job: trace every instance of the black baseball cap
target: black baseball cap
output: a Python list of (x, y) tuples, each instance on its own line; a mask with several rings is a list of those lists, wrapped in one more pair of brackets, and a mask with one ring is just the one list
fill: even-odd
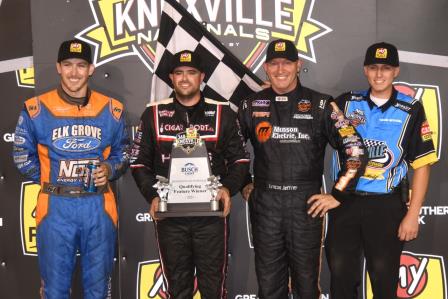
[(269, 62), (271, 60), (275, 58), (283, 58), (287, 59), (291, 61), (297, 61), (298, 59), (298, 53), (297, 49), (294, 44), (294, 43), (288, 40), (280, 39), (271, 42), (268, 46), (266, 54), (266, 58), (265, 62)]
[(86, 61), (90, 64), (92, 63), (92, 57), (90, 45), (83, 41), (76, 39), (72, 39), (74, 40), (69, 40), (62, 42), (59, 48), (58, 57), (57, 62), (60, 62), (64, 60), (74, 58), (78, 58), (82, 59)]
[(375, 64), (384, 64), (389, 65), (395, 67), (399, 67), (399, 58), (397, 49), (394, 45), (384, 42), (380, 42), (372, 45), (367, 49), (364, 62), (364, 66)]
[(199, 55), (198, 55), (191, 51), (187, 50), (184, 50), (177, 53), (173, 56), (173, 59), (170, 72), (171, 73), (178, 67), (183, 66), (187, 66), (195, 68), (200, 71), (203, 72), (202, 64)]

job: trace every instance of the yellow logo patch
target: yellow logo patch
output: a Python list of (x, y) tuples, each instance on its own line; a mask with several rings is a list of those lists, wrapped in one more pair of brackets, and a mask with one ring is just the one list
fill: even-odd
[(286, 51), (286, 46), (285, 42), (278, 42), (275, 44), (274, 51), (278, 52), (282, 52)]
[(71, 43), (70, 46), (70, 52), (75, 53), (81, 53), (82, 51), (82, 44), (78, 43)]
[(377, 50), (376, 48), (375, 58), (378, 58), (383, 59), (387, 58), (388, 52), (386, 48), (378, 48)]
[(191, 58), (191, 53), (181, 53), (180, 58), (180, 62), (191, 62), (192, 56)]

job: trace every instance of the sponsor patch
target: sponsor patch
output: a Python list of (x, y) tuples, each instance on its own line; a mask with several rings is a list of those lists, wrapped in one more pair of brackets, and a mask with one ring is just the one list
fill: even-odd
[(256, 111), (252, 113), (252, 116), (256, 118), (269, 118), (270, 116), (270, 112), (269, 112)]
[(298, 111), (303, 112), (308, 112), (311, 108), (311, 102), (309, 100), (305, 99), (301, 100), (300, 100), (298, 104)]
[(71, 43), (70, 46), (70, 52), (75, 53), (82, 53), (82, 44), (78, 43)]
[(276, 96), (275, 101), (278, 102), (286, 102), (288, 101), (288, 97), (284, 96)]
[(267, 121), (263, 121), (258, 124), (255, 129), (257, 138), (260, 143), (263, 143), (269, 140), (271, 136), (273, 129), (272, 125), (268, 122)]
[(357, 169), (361, 166), (361, 162), (359, 158), (355, 157), (353, 158), (349, 158), (346, 162), (347, 168), (350, 169)]
[(160, 110), (158, 111), (159, 117), (173, 117), (175, 112), (174, 110)]
[(286, 51), (286, 43), (284, 42), (277, 42), (274, 47), (274, 51), (277, 52), (282, 52)]
[(423, 142), (429, 141), (432, 140), (432, 133), (430, 129), (428, 121), (425, 120), (422, 124), (421, 129), (421, 137)]
[(377, 48), (375, 54), (375, 58), (378, 58), (383, 59), (387, 58), (388, 52), (386, 48)]
[(205, 116), (208, 117), (214, 117), (216, 113), (216, 112), (215, 110), (211, 110), (209, 111), (205, 111)]
[(270, 105), (270, 100), (266, 100), (260, 99), (261, 100), (256, 100), (252, 101), (252, 106), (255, 107), (269, 107)]
[(192, 56), (191, 58), (191, 53), (181, 53), (180, 58), (180, 62), (191, 62)]
[(355, 133), (355, 129), (351, 126), (347, 126), (349, 127), (340, 128), (338, 131), (341, 137), (345, 137), (347, 136), (354, 135)]
[(310, 114), (294, 114), (293, 117), (293, 119), (299, 119), (312, 120), (313, 118), (314, 117)]
[(361, 124), (365, 124), (366, 122), (365, 112), (359, 109), (355, 109), (354, 111), (347, 114), (347, 118), (352, 126), (356, 127)]

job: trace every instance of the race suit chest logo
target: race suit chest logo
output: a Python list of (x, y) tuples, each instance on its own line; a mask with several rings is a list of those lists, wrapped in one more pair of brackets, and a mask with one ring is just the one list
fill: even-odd
[(273, 127), (272, 126), (269, 122), (265, 121), (263, 121), (258, 124), (255, 129), (256, 136), (259, 142), (262, 143), (263, 143), (269, 140), (271, 136)]
[(363, 139), (365, 147), (366, 145), (369, 160), (363, 177), (370, 180), (379, 179), (384, 179), (383, 173), (389, 168), (394, 160), (394, 156), (392, 151), (387, 146), (386, 142), (377, 140), (367, 139)]
[[(153, 260), (151, 261), (140, 262), (138, 266), (137, 282), (138, 282), (137, 286), (136, 299), (166, 299), (169, 297), (167, 293), (167, 289), (164, 282), (162, 271), (159, 260)], [(194, 282), (193, 299), (201, 299), (200, 293), (197, 286), (197, 279), (195, 278)]]
[(364, 111), (363, 111), (359, 109), (355, 109), (353, 112), (349, 112), (346, 116), (352, 126), (356, 127), (359, 125), (365, 124), (366, 122), (366, 117)]
[(65, 126), (56, 128), (52, 130), (52, 140), (53, 146), (59, 150), (69, 152), (87, 152), (95, 149), (99, 147), (101, 143), (102, 133), (101, 128), (89, 125), (72, 125), (70, 126)]
[[(243, 63), (252, 70), (260, 68), (269, 40), (282, 38), (293, 41), (301, 58), (317, 63), (314, 47), (314, 41), (329, 33), (332, 29), (312, 17), (316, 0), (281, 0), (277, 1), (241, 0), (212, 1), (204, 0), (177, 0), (198, 22), (204, 25), (206, 30), (219, 37), (225, 46), (236, 47), (241, 51)], [(88, 0), (95, 24), (87, 25), (82, 32), (78, 33), (76, 37), (89, 43), (94, 46), (94, 65), (99, 66), (113, 60), (132, 55), (138, 56), (144, 65), (153, 73), (154, 70), (156, 42), (159, 36), (160, 14), (164, 0)]]
[(32, 182), (23, 182), (21, 187), (20, 208), (20, 220), (22, 247), (23, 253), (24, 255), (37, 256), (36, 229), (36, 210), (37, 200), (40, 189), (40, 185), (36, 184)]
[(71, 160), (61, 160), (59, 163), (59, 170), (57, 180), (60, 183), (73, 183), (80, 182), (83, 180), (85, 173), (85, 169), (87, 165), (91, 162), (95, 164), (99, 163), (99, 159), (86, 159), (82, 160), (75, 159)]
[[(399, 276), (397, 292), (397, 298), (404, 299), (447, 299), (446, 276), (443, 257), (434, 255), (419, 254), (403, 251), (401, 257), (400, 261)], [(366, 290), (363, 298), (370, 299), (373, 297), (369, 275), (365, 272), (366, 282), (365, 280)]]

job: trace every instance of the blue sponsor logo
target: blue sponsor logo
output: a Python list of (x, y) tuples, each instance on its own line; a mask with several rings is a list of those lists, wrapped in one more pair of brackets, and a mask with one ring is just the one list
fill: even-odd
[(77, 152), (84, 152), (93, 150), (99, 147), (100, 144), (100, 140), (92, 137), (64, 137), (54, 140), (53, 144), (56, 148), (62, 151)]

